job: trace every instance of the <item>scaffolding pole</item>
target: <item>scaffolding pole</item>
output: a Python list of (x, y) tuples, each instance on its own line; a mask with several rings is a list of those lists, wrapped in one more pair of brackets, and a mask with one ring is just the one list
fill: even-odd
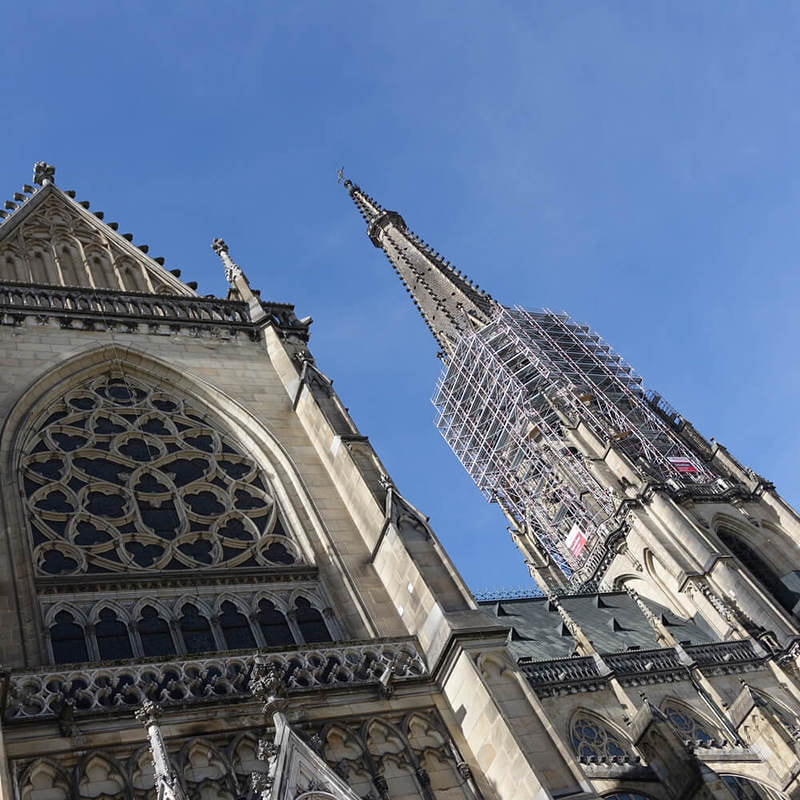
[(673, 429), (655, 412), (631, 367), (586, 326), (548, 310), (531, 312), (520, 308), (501, 308), (494, 320), (480, 330), (465, 332), (438, 382), (434, 400), (437, 427), (488, 501), (502, 498), (523, 526), (527, 526), (554, 560), (568, 574), (584, 565), (592, 548), (614, 529), (614, 495), (589, 472), (580, 453), (566, 442), (562, 430), (563, 416), (575, 425), (584, 420), (602, 439), (611, 441), (652, 478), (684, 484), (712, 484), (716, 477), (695, 457)]

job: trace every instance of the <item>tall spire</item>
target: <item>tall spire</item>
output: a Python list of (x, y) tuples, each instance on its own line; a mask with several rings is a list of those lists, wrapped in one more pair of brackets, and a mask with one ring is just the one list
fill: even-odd
[(460, 336), (468, 328), (479, 328), (489, 322), (498, 303), (459, 272), (428, 245), (407, 228), (405, 221), (397, 212), (386, 210), (350, 180), (344, 179), (344, 185), (367, 224), (367, 235), (375, 246), (382, 249), (393, 266), (432, 333), (446, 355), (451, 355)]

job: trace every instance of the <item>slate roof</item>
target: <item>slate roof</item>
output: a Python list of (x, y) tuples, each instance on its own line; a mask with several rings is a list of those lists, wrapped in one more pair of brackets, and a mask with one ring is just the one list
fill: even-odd
[[(624, 592), (609, 592), (559, 597), (560, 603), (581, 628), (600, 653), (616, 653), (634, 649), (645, 650), (659, 648), (656, 634), (632, 599)], [(508, 643), (516, 659), (541, 660), (569, 657), (574, 653), (575, 643), (556, 609), (543, 597), (480, 602), (481, 609), (499, 623), (510, 627)], [(688, 644), (700, 644), (714, 642), (717, 638), (700, 617), (690, 620), (683, 620), (666, 608), (647, 600), (647, 604), (662, 620), (678, 642)]]

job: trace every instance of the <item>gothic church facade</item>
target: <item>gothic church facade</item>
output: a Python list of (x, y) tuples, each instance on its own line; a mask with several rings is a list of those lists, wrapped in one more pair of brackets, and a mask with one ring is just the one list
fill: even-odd
[[(451, 392), (439, 401), (443, 431), (463, 462), (474, 449), (463, 442), (506, 416), (514, 423), (483, 452), (497, 479), (479, 487), (501, 506), (541, 592), (522, 599), (478, 604), (452, 565), (425, 517), (396, 487), (309, 351), (309, 319), (298, 319), (291, 306), (263, 300), (220, 240), (213, 241), (231, 287), (226, 298), (204, 297), (85, 202), (56, 186), (53, 167), (39, 163), (33, 180), (5, 204), (0, 223), (0, 479), (2, 534), (0, 629), (0, 796), (17, 800), (219, 798), (426, 800), (541, 798), (800, 797), (800, 693), (796, 577), (800, 524), (772, 486), (651, 399), (656, 421), (612, 380), (597, 384), (598, 352), (557, 360), (581, 334), (543, 316), (515, 321), (408, 231), (404, 221), (346, 181), (374, 244), (384, 249), (412, 293), (447, 359)], [(492, 362), (526, 375), (515, 406), (494, 401), (498, 387), (463, 371)], [(555, 341), (545, 370), (535, 371), (536, 328)], [(486, 412), (470, 417), (456, 395)], [(558, 371), (550, 390), (535, 382)]]

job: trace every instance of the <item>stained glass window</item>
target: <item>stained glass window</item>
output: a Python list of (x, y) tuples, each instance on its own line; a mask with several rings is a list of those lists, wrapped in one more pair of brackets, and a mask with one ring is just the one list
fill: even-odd
[(612, 757), (621, 757), (630, 755), (630, 749), (628, 745), (623, 743), (622, 739), (614, 733), (597, 719), (587, 716), (578, 716), (573, 720), (571, 728), (571, 741), (574, 749), (579, 758), (585, 759), (594, 758), (602, 760)]
[(216, 644), (208, 620), (200, 614), (196, 606), (186, 603), (183, 607), (183, 615), (180, 620), (180, 625), (186, 649), (188, 653), (207, 652), (216, 650)]
[(28, 439), (22, 474), (34, 547), (35, 570), (49, 577), (76, 574), (292, 565), (300, 562), (299, 552), (283, 526), (269, 481), (254, 461), (197, 410), (169, 390), (121, 375), (99, 377), (72, 391), (46, 411)]
[(228, 649), (235, 649), (251, 648), (257, 645), (248, 620), (231, 601), (224, 601), (221, 606), (220, 624)]
[(662, 711), (671, 723), (684, 738), (693, 741), (708, 742), (715, 738), (720, 738), (713, 728), (693, 714), (681, 705), (668, 703), (663, 706)]

